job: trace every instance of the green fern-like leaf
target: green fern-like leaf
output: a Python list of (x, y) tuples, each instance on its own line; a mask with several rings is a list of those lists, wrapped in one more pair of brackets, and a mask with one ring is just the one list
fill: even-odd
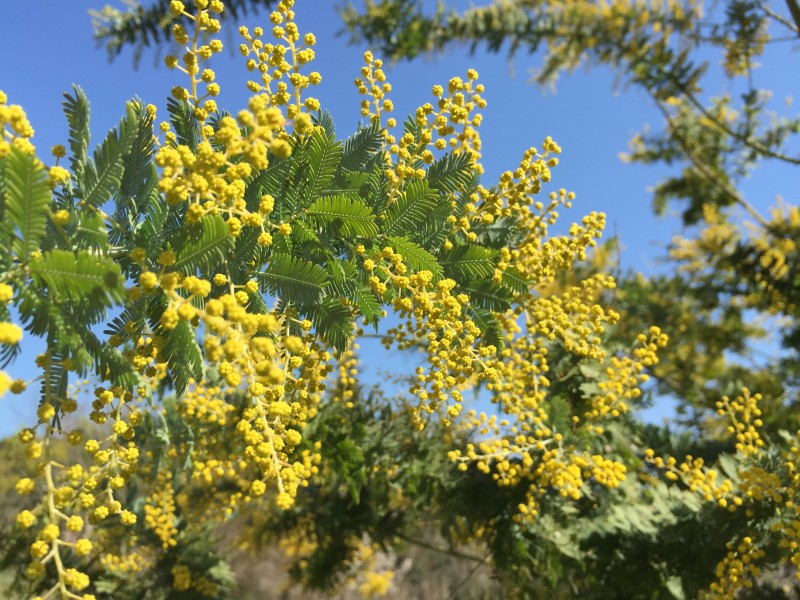
[(344, 350), (353, 333), (353, 321), (350, 309), (343, 305), (340, 299), (335, 297), (326, 297), (309, 311), (308, 315), (320, 336), (338, 352)]
[(5, 200), (5, 205), (0, 211), (15, 227), (16, 233), (11, 245), (18, 258), (26, 261), (33, 251), (38, 249), (46, 233), (47, 213), (51, 200), (47, 174), (35, 157), (26, 154), (13, 146), (6, 159), (2, 173), (4, 180), (2, 186), (4, 194), (0, 201)]
[(321, 246), (320, 238), (314, 230), (314, 223), (307, 223), (301, 220), (296, 220), (292, 222), (292, 230), (291, 239), (294, 246), (305, 245), (306, 248), (320, 248)]
[(530, 282), (515, 268), (512, 267), (507, 269), (503, 272), (502, 279), (503, 285), (507, 288), (518, 294), (525, 293), (529, 290)]
[(413, 272), (419, 272), (425, 270), (430, 271), (433, 275), (435, 280), (439, 280), (443, 275), (443, 269), (435, 257), (429, 252), (417, 244), (404, 237), (390, 237), (388, 240), (390, 247), (396, 252), (402, 256), (405, 264), (410, 267)]
[(308, 147), (309, 166), (308, 177), (308, 183), (304, 191), (306, 198), (306, 203), (313, 202), (321, 196), (324, 189), (331, 183), (339, 165), (342, 154), (342, 144), (323, 132), (316, 131), (310, 139)]
[(448, 199), (440, 197), (437, 205), (424, 221), (417, 226), (413, 231), (408, 232), (408, 237), (425, 248), (440, 248), (450, 233), (451, 228), (448, 222), (448, 219), (452, 213), (452, 206)]
[(54, 294), (59, 297), (76, 301), (80, 301), (95, 295), (98, 290), (109, 300), (121, 301), (124, 294), (123, 280), (119, 266), (113, 259), (100, 255), (84, 252), (75, 253), (63, 250), (53, 250), (33, 259), (29, 266), (30, 273), (38, 284), (45, 286)]
[(495, 314), (486, 309), (473, 306), (468, 307), (468, 315), (481, 331), (482, 340), (484, 345), (493, 345), (499, 348), (503, 346), (503, 337), (499, 322)]
[(473, 282), (469, 284), (460, 286), (460, 289), (468, 294), (472, 303), (482, 308), (498, 313), (503, 312), (509, 309), (511, 304), (511, 294), (508, 290), (500, 285), (488, 280), (477, 282)]
[(343, 297), (350, 297), (360, 283), (359, 276), (359, 268), (355, 263), (350, 260), (329, 260), (325, 267), (330, 279), (329, 286), (326, 292), (330, 295), (337, 295)]
[(325, 133), (328, 138), (334, 138), (336, 130), (331, 114), (326, 110), (324, 111), (319, 111), (312, 115), (312, 121), (315, 125), (320, 126), (324, 129)]
[(84, 347), (93, 361), (95, 373), (104, 380), (109, 381), (114, 385), (118, 385), (128, 389), (136, 385), (139, 381), (139, 377), (130, 360), (115, 348), (98, 338), (91, 330), (85, 329), (80, 331)]
[(285, 192), (291, 161), (271, 161), (267, 169), (259, 173), (248, 185), (245, 192), (245, 200), (249, 211), (256, 211), (262, 196), (268, 194), (273, 196), (275, 203), (273, 213), (276, 217), (281, 218), (286, 214)]
[(379, 126), (373, 123), (370, 126), (359, 129), (356, 133), (346, 139), (343, 145), (343, 150), (340, 168), (352, 171), (359, 171), (363, 169), (366, 163), (374, 154), (380, 150), (383, 138), (381, 134), (381, 130)]
[(516, 218), (512, 217), (502, 217), (495, 220), (491, 223), (485, 223), (479, 222), (473, 226), (472, 231), (476, 234), (478, 244), (494, 248), (500, 248), (506, 246), (515, 245), (521, 241), (522, 228), (520, 228)]
[(218, 215), (209, 215), (201, 223), (201, 234), (195, 239), (190, 239), (178, 252), (174, 270), (189, 274), (194, 274), (199, 270), (204, 273), (210, 272), (217, 266), (226, 260), (227, 255), (234, 248), (234, 239), (230, 234), (227, 225), (222, 217)]
[(137, 120), (134, 103), (128, 103), (126, 117), (121, 120), (118, 128), (111, 129), (102, 143), (94, 152), (94, 161), (85, 161), (83, 176), (78, 181), (85, 206), (98, 207), (114, 196), (120, 187), (124, 170), (124, 158), (130, 151), (137, 130), (133, 125)]
[(394, 236), (401, 236), (410, 232), (418, 225), (422, 223), (437, 208), (438, 197), (435, 191), (429, 190), (427, 182), (423, 180), (414, 180), (407, 184), (405, 189), (385, 213), (385, 229), (388, 234)]
[(189, 147), (192, 151), (196, 150), (197, 145), (202, 139), (198, 128), (198, 124), (193, 113), (193, 109), (189, 103), (183, 100), (177, 100), (170, 97), (167, 101), (167, 110), (170, 115), (170, 121), (173, 125), (178, 143)]
[(152, 172), (155, 168), (151, 160), (155, 149), (155, 142), (153, 134), (153, 116), (144, 109), (139, 101), (132, 101), (131, 104), (134, 110), (135, 121), (130, 123), (132, 140), (130, 151), (124, 158), (124, 170), (117, 197), (119, 210), (124, 205), (135, 201), (132, 207), (137, 214), (143, 210), (146, 205), (146, 193), (149, 188), (149, 181), (152, 177)]
[(78, 218), (75, 231), (72, 236), (74, 247), (78, 249), (94, 250), (104, 252), (108, 246), (108, 234), (104, 219), (98, 212), (80, 211), (77, 216)]
[(69, 144), (71, 152), (70, 161), (72, 171), (77, 181), (82, 181), (84, 165), (87, 159), (87, 155), (90, 139), (90, 110), (88, 101), (82, 89), (78, 85), (73, 85), (74, 97), (64, 92), (64, 99), (63, 108), (67, 119), (69, 131)]
[(163, 247), (166, 240), (172, 237), (173, 233), (180, 229), (183, 220), (175, 218), (179, 208), (172, 208), (163, 201), (155, 185), (147, 193), (147, 206), (145, 219), (135, 227), (134, 245), (144, 248), (150, 254), (156, 255)]
[(430, 187), (445, 193), (455, 193), (464, 189), (470, 184), (473, 175), (472, 166), (472, 158), (468, 153), (463, 152), (457, 154), (449, 153), (432, 163), (428, 171), (427, 179)]
[(370, 209), (362, 200), (350, 198), (343, 196), (324, 196), (313, 202), (305, 212), (320, 224), (339, 226), (342, 234), (349, 236), (374, 237), (379, 232), (375, 221), (375, 216)]
[(382, 154), (376, 154), (370, 162), (366, 169), (368, 177), (364, 185), (364, 190), (366, 195), (365, 199), (367, 203), (373, 210), (377, 214), (381, 214), (386, 211), (389, 192), (389, 185), (385, 173), (385, 165), (376, 159), (382, 158)]
[(446, 275), (460, 281), (465, 280), (478, 280), (492, 276), (494, 272), (496, 252), (491, 249), (475, 245), (467, 245), (456, 247), (441, 254), (440, 261)]
[(265, 272), (258, 274), (264, 290), (286, 301), (304, 304), (318, 302), (324, 294), (328, 279), (327, 275), (321, 267), (305, 260), (286, 254), (278, 254), (273, 256)]
[(183, 394), (191, 378), (197, 381), (203, 380), (204, 372), (204, 362), (201, 350), (196, 340), (193, 327), (187, 321), (181, 320), (174, 329), (164, 331), (165, 342), (163, 350), (163, 354), (167, 359), (168, 368), (173, 380), (173, 386), (178, 395)]
[(357, 308), (359, 313), (363, 318), (365, 323), (376, 325), (383, 315), (381, 303), (369, 287), (362, 285), (356, 287), (351, 296)]
[(12, 244), (14, 237), (14, 226), (12, 221), (4, 215), (6, 210), (5, 201), (6, 194), (3, 189), (5, 182), (5, 178), (3, 175), (3, 169), (4, 165), (0, 161), (0, 269), (4, 271), (11, 269), (13, 261)]

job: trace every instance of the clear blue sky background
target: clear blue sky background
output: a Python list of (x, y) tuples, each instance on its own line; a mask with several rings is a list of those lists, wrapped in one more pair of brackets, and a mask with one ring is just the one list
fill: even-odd
[[(646, 124), (658, 129), (662, 120), (643, 93), (635, 91), (614, 92), (613, 73), (603, 67), (561, 78), (556, 93), (529, 85), (529, 73), (536, 59), (522, 54), (511, 66), (504, 55), (469, 54), (458, 47), (437, 58), (400, 64), (387, 71), (394, 89), (395, 115), (400, 121), (420, 104), (429, 101), (431, 86), (476, 67), (486, 88), (487, 105), (482, 130), (486, 182), (494, 182), (502, 171), (515, 168), (524, 150), (551, 135), (564, 149), (550, 189), (566, 188), (578, 194), (572, 210), (562, 215), (562, 224), (580, 219), (583, 214), (595, 210), (608, 213), (608, 234), (618, 234), (623, 248), (622, 266), (654, 274), (665, 246), (680, 227), (676, 217), (656, 218), (651, 211), (648, 189), (666, 173), (664, 169), (622, 164), (618, 158), (632, 135)], [(173, 84), (184, 84), (183, 75), (155, 64), (156, 52), (146, 50), (138, 70), (134, 70), (129, 49), (110, 64), (105, 49), (96, 47), (87, 10), (100, 8), (104, 0), (27, 0), (6, 8), (0, 26), (3, 50), (0, 54), (0, 88), (7, 93), (10, 103), (22, 105), (37, 132), (33, 141), (44, 159), (52, 145), (67, 142), (67, 128), (61, 107), (62, 95), (75, 83), (82, 87), (90, 100), (93, 143), (97, 143), (121, 118), (126, 100), (136, 96), (159, 107), (159, 119), (166, 119), (165, 100)], [(351, 81), (358, 75), (365, 47), (348, 47), (346, 37), (335, 34), (343, 26), (335, 10), (336, 2), (327, 0), (298, 0), (296, 8), (301, 33), (314, 32), (318, 41), (313, 69), (323, 74), (323, 83), (313, 92), (333, 115), (340, 138), (354, 131), (359, 119), (359, 97)], [(245, 60), (236, 52), (239, 42), (235, 28), (228, 22), (229, 34), (221, 36), (227, 48), (213, 63), (222, 91), (217, 104), (233, 112), (247, 105)], [(0, 402), (0, 437), (11, 433), (34, 415), (36, 389), (20, 396), (5, 396)], [(771, 66), (765, 86), (785, 87), (788, 80), (796, 80), (798, 60), (784, 52)], [(796, 189), (778, 172), (756, 187), (753, 202), (759, 206), (772, 205), (776, 193)], [(30, 363), (38, 347), (27, 336), (22, 362)], [(244, 19), (247, 26), (267, 25), (267, 12)], [(649, 417), (659, 419), (669, 411), (668, 402), (651, 410)], [(14, 368), (33, 373), (31, 368), (18, 363)], [(460, 0), (454, 4), (461, 9), (469, 4)]]

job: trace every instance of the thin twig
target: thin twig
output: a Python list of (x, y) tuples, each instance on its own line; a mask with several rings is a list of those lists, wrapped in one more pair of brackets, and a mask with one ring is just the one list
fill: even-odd
[[(777, 13), (771, 9), (761, 0), (756, 0), (759, 6), (766, 14), (790, 29), (796, 33), (800, 33), (800, 30), (796, 24), (791, 22), (787, 19), (781, 15)], [(790, 3), (793, 1), (791, 0), (786, 3)]]
[(796, 26), (794, 30), (800, 32), (800, 6), (796, 0), (785, 0)]
[(481, 564), (486, 561), (486, 557), (481, 558), (479, 557), (464, 553), (448, 548), (444, 548), (419, 540), (413, 539), (403, 534), (399, 534), (396, 536), (404, 541), (413, 545), (440, 553), (452, 556), (456, 558), (473, 561)]
[(452, 590), (448, 599), (449, 600), (453, 600), (456, 596), (456, 592), (474, 575), (478, 568), (486, 562), (490, 555), (490, 551), (487, 551), (486, 555), (481, 559), (458, 584)]
[(712, 183), (718, 187), (727, 195), (738, 204), (744, 208), (748, 214), (752, 217), (765, 229), (769, 229), (770, 225), (752, 205), (746, 200), (734, 189), (712, 172), (707, 165), (702, 162), (690, 149), (687, 143), (677, 132), (672, 119), (668, 112), (658, 100), (656, 103), (664, 116), (673, 135), (693, 165)]

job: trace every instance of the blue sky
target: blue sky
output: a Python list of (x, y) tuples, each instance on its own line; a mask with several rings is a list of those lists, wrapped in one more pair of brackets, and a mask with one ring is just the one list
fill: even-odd
[[(387, 71), (398, 121), (429, 99), (431, 86), (476, 67), (486, 88), (487, 107), (482, 128), (485, 182), (493, 182), (502, 171), (515, 168), (525, 148), (538, 145), (549, 134), (564, 148), (560, 164), (555, 170), (551, 189), (566, 188), (578, 194), (572, 210), (561, 214), (564, 225), (594, 210), (607, 212), (609, 235), (618, 234), (623, 248), (622, 266), (654, 274), (664, 247), (680, 227), (675, 217), (657, 218), (651, 213), (649, 188), (667, 172), (663, 169), (622, 164), (618, 158), (632, 135), (646, 124), (659, 129), (661, 118), (644, 93), (636, 91), (615, 92), (612, 72), (604, 67), (560, 78), (556, 92), (542, 90), (527, 82), (536, 60), (523, 54), (511, 66), (503, 55), (469, 55), (465, 48), (454, 48), (438, 58), (399, 64)], [(93, 144), (101, 140), (106, 131), (120, 120), (126, 100), (136, 96), (159, 107), (159, 119), (166, 119), (165, 101), (171, 87), (183, 83), (182, 75), (155, 64), (155, 52), (147, 50), (135, 71), (129, 49), (110, 64), (105, 49), (95, 47), (88, 10), (102, 7), (102, 0), (29, 0), (15, 3), (0, 22), (0, 35), (5, 49), (0, 54), (0, 88), (8, 94), (10, 104), (22, 104), (37, 133), (33, 140), (43, 158), (53, 144), (66, 143), (66, 124), (61, 107), (63, 93), (75, 83), (82, 87), (90, 100)], [(298, 0), (296, 8), (301, 33), (313, 32), (317, 38), (315, 69), (323, 74), (323, 83), (313, 91), (333, 116), (340, 138), (354, 131), (359, 119), (359, 97), (352, 83), (361, 66), (364, 47), (348, 47), (346, 37), (335, 36), (341, 25), (334, 2), (326, 0)], [(248, 93), (244, 86), (247, 76), (242, 57), (235, 52), (239, 42), (234, 27), (229, 35), (221, 35), (227, 49), (213, 63), (222, 91), (217, 103), (233, 113), (246, 106)], [(20, 422), (33, 416), (34, 391), (18, 397), (7, 396), (0, 401), (0, 436), (14, 432)], [(773, 204), (776, 192), (793, 190), (782, 173), (772, 173), (765, 183), (754, 184), (757, 206)], [(797, 73), (797, 57), (782, 57), (771, 64), (767, 84), (786, 87), (786, 73)], [(247, 26), (267, 25), (267, 12), (244, 19)], [(22, 360), (30, 363), (36, 349), (27, 339)], [(663, 405), (650, 414), (657, 419), (669, 410)], [(460, 1), (454, 4), (462, 8), (468, 3)]]

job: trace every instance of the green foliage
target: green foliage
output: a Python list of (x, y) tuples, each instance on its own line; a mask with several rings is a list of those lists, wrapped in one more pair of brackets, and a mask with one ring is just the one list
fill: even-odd
[(429, 252), (417, 244), (405, 237), (389, 237), (388, 242), (390, 247), (401, 255), (412, 270), (416, 272), (426, 270), (432, 273), (435, 281), (439, 279), (443, 276), (443, 269), (439, 261)]
[[(123, 178), (125, 157), (130, 151), (137, 130), (133, 124), (138, 122), (137, 114), (140, 109), (135, 103), (131, 102), (127, 105), (127, 117), (121, 120), (118, 129), (112, 129), (101, 144), (95, 151), (93, 160), (87, 160), (84, 164), (81, 176), (77, 178), (78, 188), (77, 193), (82, 199), (83, 206), (98, 208), (112, 197), (119, 188)], [(141, 147), (137, 150), (142, 151)]]
[(361, 199), (349, 199), (344, 196), (323, 196), (314, 201), (305, 211), (317, 223), (331, 225), (338, 228), (342, 236), (371, 238), (377, 235), (379, 229), (375, 223), (375, 216), (367, 205)]
[(295, 301), (303, 304), (314, 303), (320, 300), (324, 293), (328, 278), (324, 270), (317, 265), (299, 258), (286, 254), (273, 254), (265, 272), (261, 273), (259, 278), (265, 291), (281, 298), (288, 302)]
[(457, 246), (450, 250), (443, 253), (440, 262), (446, 275), (458, 279), (466, 278), (470, 280), (476, 280), (491, 277), (495, 269), (496, 253), (488, 248), (470, 244), (468, 245)]
[(79, 301), (83, 298), (90, 297), (96, 298), (99, 290), (101, 296), (106, 296), (109, 302), (115, 301), (119, 302), (123, 296), (123, 280), (119, 266), (113, 259), (86, 253), (74, 253), (61, 250), (52, 250), (32, 260), (29, 266), (30, 272), (36, 282), (50, 291), (54, 300), (66, 300)]
[(383, 214), (385, 231), (392, 236), (402, 236), (407, 235), (413, 238), (416, 228), (431, 216), (437, 206), (437, 196), (434, 191), (430, 190), (426, 181), (415, 180), (410, 182), (395, 200), (388, 206)]
[(38, 249), (45, 235), (47, 218), (46, 210), (50, 203), (51, 194), (49, 190), (47, 174), (35, 157), (23, 153), (16, 148), (12, 148), (10, 155), (6, 158), (4, 167), (0, 173), (3, 179), (0, 189), (2, 193), (0, 208), (0, 213), (11, 222), (16, 231), (6, 229), (5, 233), (12, 234), (0, 242), (3, 246), (13, 249), (19, 260), (28, 261), (33, 251)]
[(202, 352), (196, 340), (192, 326), (186, 321), (180, 321), (176, 328), (165, 331), (165, 343), (163, 351), (173, 377), (173, 383), (177, 394), (182, 395), (191, 379), (198, 381), (202, 380), (205, 370), (205, 364)]
[[(252, 481), (263, 481), (269, 457), (287, 448), (283, 437), (253, 444), (247, 434), (301, 425), (267, 412), (249, 432), (252, 382), (225, 378), (225, 370), (252, 346), (285, 344), (286, 367), (275, 376), (292, 414), (304, 409), (299, 372), (333, 349), (342, 373), (302, 425), (300, 448), (278, 468), (301, 471), (309, 455), (321, 460), (287, 512), (245, 500), (235, 508), (265, 542), (296, 537), (314, 542), (309, 554), (294, 559), (290, 573), (308, 587), (329, 591), (344, 579), (363, 539), (398, 554), (414, 544), (476, 565), (489, 564), (504, 595), (522, 598), (693, 598), (709, 587), (730, 543), (755, 535), (770, 565), (786, 556), (775, 527), (788, 511), (784, 498), (760, 500), (737, 512), (701, 498), (684, 480), (668, 486), (644, 452), (701, 458), (736, 487), (760, 467), (783, 482), (794, 478), (788, 455), (797, 418), (798, 259), (799, 211), (766, 219), (746, 202), (738, 186), (759, 161), (800, 162), (785, 149), (800, 129), (797, 118), (769, 120), (766, 102), (751, 83), (752, 60), (762, 52), (766, 20), (782, 22), (756, 1), (730, 1), (704, 38), (696, 35), (697, 15), (633, 3), (617, 6), (614, 20), (590, 2), (581, 10), (562, 10), (563, 3), (500, 2), (461, 13), (427, 15), (419, 1), (386, 0), (342, 13), (357, 37), (382, 38), (389, 55), (402, 59), (464, 39), (496, 51), (551, 47), (542, 58), (541, 83), (584, 62), (614, 65), (623, 81), (647, 91), (664, 114), (665, 131), (635, 138), (630, 159), (681, 167), (654, 188), (657, 212), (680, 201), (684, 223), (702, 231), (672, 254), (684, 271), (650, 279), (625, 274), (611, 300), (623, 316), (600, 340), (604, 360), (592, 361), (564, 350), (560, 336), (601, 334), (589, 324), (559, 322), (541, 341), (539, 364), (519, 354), (520, 372), (534, 373), (536, 398), (517, 398), (514, 386), (485, 385), (477, 369), (455, 383), (513, 417), (510, 395), (535, 407), (514, 425), (503, 424), (515, 446), (486, 468), (461, 470), (448, 453), (477, 447), (494, 423), (470, 437), (463, 428), (445, 429), (434, 405), (422, 431), (409, 418), (404, 389), (395, 401), (353, 383), (355, 367), (347, 362), (359, 321), (380, 328), (393, 302), (424, 301), (395, 283), (387, 267), (366, 263), (393, 250), (410, 273), (430, 271), (435, 282), (451, 277), (455, 294), (466, 294), (462, 320), (471, 319), (481, 331), (479, 343), (457, 361), (480, 364), (489, 345), (510, 356), (516, 351), (509, 321), (535, 310), (546, 294), (505, 256), (531, 233), (511, 214), (475, 223), (469, 235), (454, 226), (480, 183), (470, 153), (449, 153), (412, 165), (425, 175), (389, 181), (384, 134), (376, 122), (339, 141), (329, 113), (316, 114), (314, 132), (286, 134), (292, 153), (241, 179), (247, 211), (258, 214), (263, 196), (272, 195), (273, 209), (262, 225), (229, 221), (240, 205), (190, 219), (185, 205), (167, 205), (158, 186), (152, 116), (137, 100), (89, 158), (89, 105), (80, 88), (65, 96), (72, 180), (51, 193), (44, 167), (15, 148), (0, 163), (0, 278), (14, 285), (13, 309), (1, 306), (0, 322), (18, 315), (27, 332), (46, 341), (40, 396), (58, 411), (38, 425), (60, 432), (70, 370), (137, 393), (147, 377), (166, 369), (161, 385), (141, 402), (153, 408), (133, 428), (153, 469), (126, 486), (136, 539), (158, 548), (162, 542), (145, 520), (157, 472), (165, 473), (174, 489), (177, 547), (163, 547), (142, 578), (119, 575), (89, 563), (101, 599), (194, 598), (198, 590), (176, 588), (174, 568), (185, 565), (217, 586), (208, 597), (231, 598), (240, 594), (214, 528), (195, 526), (192, 501), (229, 492), (241, 500), (249, 486), (219, 467), (209, 487), (194, 481), (197, 450), (218, 442), (224, 463), (258, 457)], [(609, 392), (600, 382), (625, 370), (623, 351), (635, 343), (644, 323), (661, 326), (674, 340), (664, 361), (644, 365), (655, 379), (654, 392), (678, 395), (689, 431), (643, 425), (624, 410), (593, 433), (578, 425)], [(724, 394), (738, 394), (744, 385), (765, 391), (764, 451), (748, 457), (722, 434), (722, 422), (708, 410)], [(98, 13), (98, 35), (113, 53), (132, 41), (143, 47), (162, 38), (168, 2), (161, 0), (151, 7)], [(525, 465), (524, 433), (546, 423), (540, 449), (580, 459), (533, 492), (526, 477), (498, 486), (500, 468), (538, 478), (553, 464)], [(200, 346), (197, 316), (220, 297), (229, 317), (246, 306), (249, 319), (230, 326), (252, 334), (245, 343)], [(782, 341), (789, 358), (753, 367), (732, 361), (731, 354), (746, 358), (764, 329), (750, 322), (748, 311), (780, 316), (787, 323)], [(741, 102), (722, 97), (706, 105), (702, 53), (705, 43), (722, 51), (728, 76), (748, 78)], [(177, 143), (195, 150), (203, 137), (191, 103), (173, 100), (167, 104)], [(217, 280), (206, 301), (180, 287), (145, 286), (141, 281), (167, 273)], [(450, 344), (466, 335), (439, 325), (408, 345), (440, 349), (433, 359), (450, 369)], [(220, 414), (185, 409), (192, 381), (229, 388), (212, 399)], [(601, 247), (593, 264), (557, 274), (546, 285), (568, 290), (607, 265)], [(591, 462), (599, 457), (625, 466), (629, 475), (616, 486), (601, 485)], [(0, 538), (3, 552), (25, 557), (29, 550), (18, 533)], [(736, 206), (753, 218), (757, 234), (745, 234), (732, 214)], [(423, 147), (421, 124), (409, 117), (410, 148)], [(228, 4), (231, 14), (272, 3), (240, 0)], [(582, 483), (576, 498), (559, 481), (577, 472)], [(660, 43), (655, 25), (676, 35), (678, 44)], [(192, 295), (179, 319), (165, 310)], [(114, 541), (119, 525), (91, 524)], [(303, 352), (288, 351), (289, 336), (303, 336)], [(519, 518), (534, 494), (536, 518)], [(0, 362), (13, 360), (17, 347), (4, 344)], [(224, 357), (213, 369), (209, 356), (219, 349)], [(419, 385), (419, 376), (398, 382), (407, 388)], [(217, 132), (223, 112), (206, 121)], [(789, 2), (790, 16), (797, 22), (797, 4)], [(113, 200), (113, 216), (100, 211)], [(208, 434), (223, 423), (234, 428)], [(110, 480), (98, 484), (113, 495)]]
[[(95, 39), (99, 45), (105, 45), (110, 61), (117, 57), (126, 46), (134, 46), (134, 64), (138, 66), (143, 50), (153, 45), (166, 43), (169, 39), (169, 8), (170, 0), (158, 0), (147, 6), (137, 2), (128, 2), (124, 11), (110, 5), (105, 5), (102, 10), (90, 10)], [(231, 18), (236, 20), (251, 13), (257, 14), (260, 9), (268, 9), (275, 3), (271, 0), (227, 0), (222, 18)], [(183, 18), (184, 25), (189, 20)]]
[(195, 229), (196, 231), (189, 230), (185, 243), (177, 251), (177, 260), (174, 266), (174, 270), (189, 274), (210, 272), (228, 258), (228, 253), (234, 248), (234, 241), (223, 218), (218, 215), (211, 215), (204, 218)]
[(69, 145), (71, 153), (70, 159), (71, 169), (77, 179), (82, 177), (84, 166), (86, 162), (90, 139), (89, 120), (90, 116), (89, 103), (82, 89), (78, 85), (73, 85), (74, 96), (64, 93), (65, 100), (63, 106), (69, 128)]

